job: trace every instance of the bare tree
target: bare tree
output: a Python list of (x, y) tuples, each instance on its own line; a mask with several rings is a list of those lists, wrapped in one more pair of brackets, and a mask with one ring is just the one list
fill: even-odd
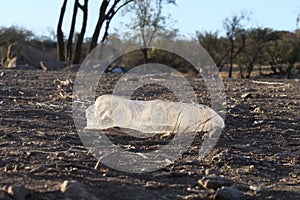
[(64, 40), (64, 35), (62, 30), (62, 26), (65, 12), (67, 3), (67, 0), (64, 0), (63, 4), (61, 8), (59, 19), (57, 27), (57, 49), (58, 59), (61, 61), (65, 61), (65, 57)]
[[(58, 59), (61, 61), (66, 61), (70, 64), (74, 64), (79, 63), (81, 58), (82, 46), (86, 30), (88, 15), (88, 0), (84, 0), (84, 3), (82, 4), (77, 0), (74, 1), (73, 13), (67, 42), (66, 49), (65, 48), (64, 34), (62, 30), (62, 26), (66, 8), (67, 0), (64, 0), (63, 4), (61, 8), (60, 15), (57, 27), (57, 49)], [(105, 22), (105, 27), (104, 34), (101, 41), (103, 42), (107, 37), (110, 24), (111, 21), (117, 12), (122, 8), (135, 0), (102, 0), (102, 2), (99, 11), (99, 15), (98, 19), (91, 41), (89, 51), (96, 47), (98, 42), (99, 36)], [(81, 29), (80, 33), (76, 35), (75, 53), (73, 52), (74, 48), (74, 40), (76, 21), (78, 9), (80, 9), (83, 13), (83, 17)]]
[[(87, 6), (88, 0), (85, 0), (84, 5), (79, 4), (79, 0), (75, 0), (73, 8), (73, 12), (70, 30), (67, 42), (66, 48), (65, 50), (64, 35), (62, 30), (62, 26), (65, 12), (67, 3), (67, 0), (64, 0), (63, 6), (62, 6), (60, 14), (59, 21), (57, 27), (57, 41), (58, 57), (60, 61), (67, 61), (69, 65), (70, 64), (74, 63), (73, 60), (73, 44), (75, 29), (75, 28), (78, 9), (80, 7), (84, 14), (83, 17), (83, 25), (81, 33), (84, 37), (85, 28), (86, 30), (87, 12)], [(79, 42), (81, 42), (82, 43), (83, 42), (79, 40)], [(76, 54), (79, 51), (77, 50)]]
[[(177, 2), (174, 0), (135, 0), (135, 3), (131, 5), (131, 6), (127, 8), (134, 12), (134, 16), (131, 21), (132, 21), (128, 26), (133, 30), (137, 30), (137, 35), (141, 40), (140, 42), (143, 47), (149, 47), (153, 40), (155, 36), (157, 36), (159, 32), (167, 32), (166, 27), (166, 17), (162, 15), (163, 4), (167, 3), (170, 4), (174, 4)], [(148, 54), (149, 49), (143, 48), (144, 62), (147, 63), (149, 59)]]
[(96, 47), (97, 45), (101, 29), (102, 29), (104, 23), (106, 22), (105, 27), (105, 31), (103, 36), (101, 40), (102, 42), (106, 39), (108, 35), (108, 31), (110, 24), (111, 21), (117, 12), (122, 8), (128, 4), (134, 1), (135, 0), (127, 0), (123, 1), (119, 0), (114, 0), (113, 2), (110, 0), (103, 0), (100, 7), (99, 11), (99, 15), (97, 23), (93, 33), (89, 50), (90, 51)]
[(296, 29), (299, 29), (300, 15), (300, 14), (298, 14), (296, 20)]
[(82, 46), (84, 38), (84, 37), (86, 30), (88, 15), (88, 0), (84, 0), (84, 4), (82, 5), (79, 4), (79, 8), (81, 9), (83, 13), (83, 17), (81, 29), (80, 33), (77, 35), (75, 48), (75, 52), (72, 63), (80, 63), (81, 60)]
[(229, 73), (228, 77), (230, 78), (232, 77), (232, 73), (234, 61), (237, 55), (239, 55), (245, 47), (246, 34), (246, 30), (243, 28), (242, 21), (246, 19), (246, 14), (242, 13), (240, 16), (236, 15), (235, 15), (231, 18), (226, 18), (224, 21), (223, 25), (226, 32), (227, 37), (230, 43), (229, 54)]
[[(272, 34), (272, 29), (264, 28), (253, 28), (249, 30), (248, 30), (245, 47), (242, 53), (236, 58), (237, 62), (239, 65), (240, 73), (242, 78), (250, 78), (251, 73), (254, 69), (254, 66), (257, 65), (261, 66), (261, 64), (265, 61), (266, 47), (269, 42), (273, 39)], [(261, 67), (260, 68), (260, 73), (261, 71)]]
[(73, 42), (75, 29), (76, 21), (77, 14), (79, 5), (79, 0), (75, 0), (73, 9), (73, 13), (72, 17), (71, 26), (67, 42), (66, 57), (66, 61), (69, 63), (67, 64), (71, 64), (72, 60), (73, 52)]
[(300, 39), (298, 38), (297, 37), (295, 33), (286, 31), (274, 31), (272, 32), (273, 36), (273, 40), (269, 41), (266, 51), (268, 55), (268, 62), (271, 67), (273, 74), (282, 75), (286, 75), (288, 79), (289, 78), (290, 78), (292, 70), (293, 70), (294, 66), (300, 59)]
[(228, 45), (228, 41), (226, 38), (218, 36), (218, 32), (207, 32), (203, 33), (199, 32), (196, 32), (198, 42), (201, 44), (210, 55), (216, 64), (219, 70), (222, 71), (223, 67), (226, 65), (228, 58), (228, 50), (227, 52)]

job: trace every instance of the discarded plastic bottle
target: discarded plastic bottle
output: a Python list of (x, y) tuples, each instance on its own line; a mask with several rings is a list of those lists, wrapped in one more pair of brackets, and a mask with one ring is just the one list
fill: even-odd
[(224, 121), (215, 111), (208, 107), (200, 104), (196, 105), (188, 103), (184, 103), (159, 100), (144, 101), (134, 100), (129, 100), (118, 96), (110, 95), (102, 95), (97, 98), (94, 104), (89, 107), (86, 111), (87, 124), (86, 129), (107, 129), (116, 127), (135, 130), (140, 132), (140, 137), (149, 137), (156, 134), (198, 132), (207, 132), (217, 128), (224, 128)]

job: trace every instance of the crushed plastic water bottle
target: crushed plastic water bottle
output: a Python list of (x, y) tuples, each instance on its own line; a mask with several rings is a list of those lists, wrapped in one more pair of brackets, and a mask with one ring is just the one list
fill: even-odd
[(116, 127), (135, 130), (141, 133), (140, 137), (149, 137), (156, 134), (198, 132), (208, 132), (218, 128), (224, 128), (224, 121), (215, 111), (208, 107), (200, 104), (196, 105), (188, 103), (184, 103), (159, 100), (142, 101), (138, 100), (129, 100), (118, 96), (110, 95), (102, 95), (97, 98), (94, 104), (89, 107), (86, 111), (87, 125), (84, 129), (107, 129)]

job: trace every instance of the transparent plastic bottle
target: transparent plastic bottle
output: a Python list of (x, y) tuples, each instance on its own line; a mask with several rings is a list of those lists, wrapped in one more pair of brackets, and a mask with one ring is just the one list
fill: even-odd
[(186, 103), (175, 102), (160, 100), (143, 101), (135, 100), (129, 100), (118, 96), (110, 95), (102, 95), (96, 99), (95, 103), (86, 109), (87, 124), (86, 129), (106, 129), (116, 127), (135, 130), (141, 133), (133, 136), (140, 137), (149, 137), (158, 134), (176, 133), (199, 132), (208, 132), (216, 128), (224, 128), (224, 121), (216, 112), (207, 106), (199, 104), (197, 105)]

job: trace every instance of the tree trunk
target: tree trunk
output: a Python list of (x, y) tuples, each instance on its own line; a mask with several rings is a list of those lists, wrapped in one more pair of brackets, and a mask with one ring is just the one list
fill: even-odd
[(83, 13), (83, 18), (81, 31), (77, 38), (75, 49), (75, 53), (72, 64), (76, 64), (80, 63), (81, 59), (82, 45), (84, 37), (86, 30), (88, 14), (88, 0), (85, 0), (83, 6), (81, 5), (79, 6)]
[(108, 31), (110, 23), (115, 14), (123, 7), (132, 2), (135, 0), (128, 0), (123, 3), (119, 6), (117, 5), (122, 1), (120, 0), (115, 0), (108, 11), (107, 12), (108, 7), (109, 3), (109, 0), (103, 0), (100, 8), (98, 20), (92, 37), (90, 46), (89, 51), (89, 52), (93, 50), (97, 45), (99, 37), (100, 32), (104, 22), (106, 21), (106, 28), (103, 36), (101, 42), (104, 42), (106, 39), (108, 35)]
[(234, 60), (233, 56), (234, 52), (234, 42), (235, 41), (231, 40), (231, 45), (230, 56), (230, 60), (229, 73), (228, 78), (232, 78), (233, 64), (233, 60)]
[(67, 56), (67, 60), (68, 64), (71, 64), (72, 60), (73, 50), (72, 52), (73, 45), (73, 41), (75, 29), (76, 20), (79, 3), (79, 0), (75, 0), (74, 4), (73, 13), (72, 19), (71, 26), (68, 39), (67, 44), (67, 51), (66, 49)]
[(62, 26), (64, 16), (67, 2), (67, 0), (64, 0), (63, 5), (61, 8), (61, 10), (59, 20), (57, 27), (57, 54), (59, 61), (65, 61), (64, 46), (64, 36), (61, 28)]
[(90, 46), (89, 51), (89, 52), (93, 50), (97, 45), (98, 40), (100, 32), (101, 29), (104, 22), (106, 18), (106, 14), (105, 13), (107, 9), (109, 2), (108, 0), (103, 0), (100, 8), (98, 20), (92, 37)]
[(144, 58), (144, 64), (150, 63), (149, 62), (148, 53), (149, 49), (147, 48), (143, 48), (142, 50)]

